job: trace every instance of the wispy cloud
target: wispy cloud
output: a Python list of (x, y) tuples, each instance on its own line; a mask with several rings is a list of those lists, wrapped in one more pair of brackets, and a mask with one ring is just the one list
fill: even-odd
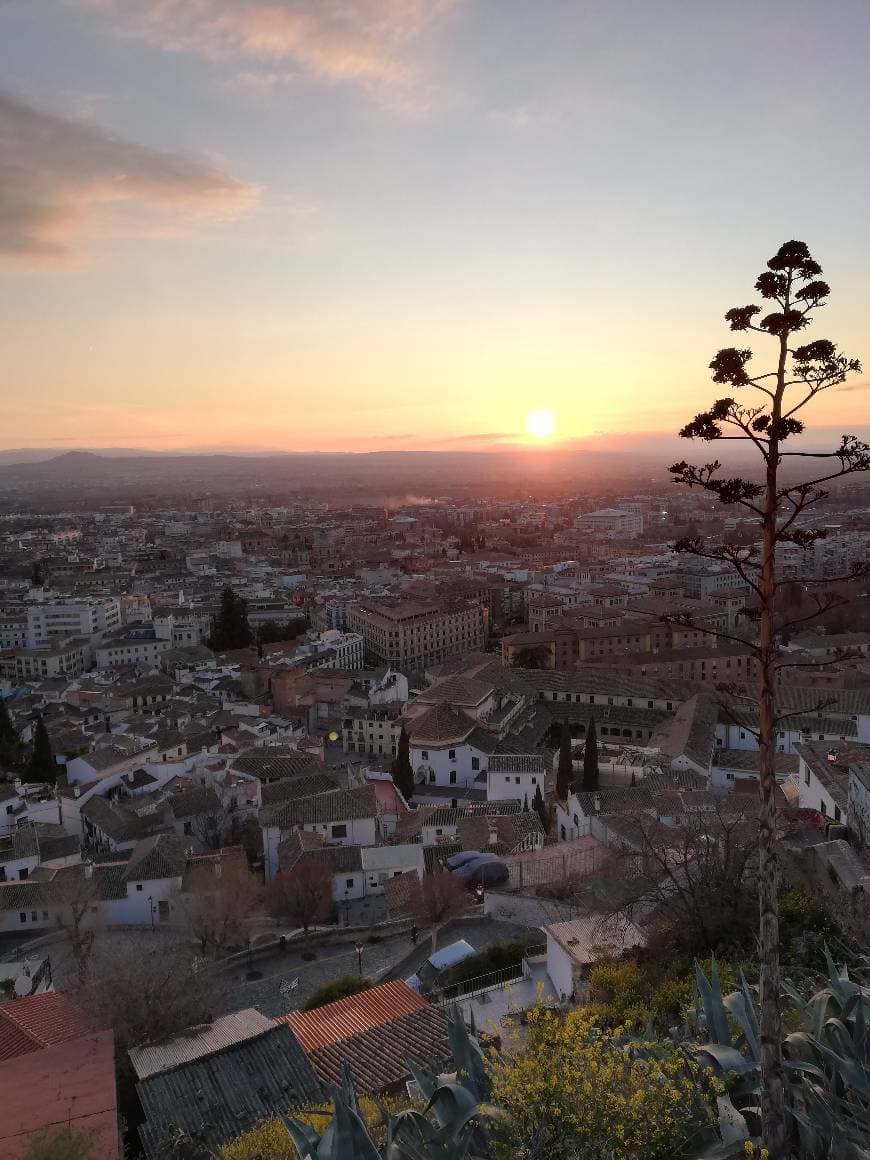
[(207, 160), (183, 154), (158, 151), (112, 135), (92, 123), (70, 119), (38, 109), (13, 96), (0, 92), (0, 260), (33, 263), (68, 260), (75, 252), (75, 241), (96, 211), (113, 203), (136, 202), (147, 207), (173, 211), (175, 225), (181, 213), (193, 218), (233, 216), (254, 199), (254, 190)]
[(139, 36), (167, 51), (196, 53), (212, 59), (237, 62), (239, 83), (267, 86), (285, 82), (302, 73), (330, 83), (355, 83), (390, 103), (402, 105), (415, 103), (425, 85), (419, 57), (421, 35), (465, 0), (68, 0), (78, 5), (111, 13), (124, 33)]

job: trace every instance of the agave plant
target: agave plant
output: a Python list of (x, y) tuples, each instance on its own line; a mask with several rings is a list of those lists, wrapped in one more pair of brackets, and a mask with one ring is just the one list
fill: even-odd
[[(806, 1001), (790, 983), (783, 986), (804, 1027), (786, 1036), (783, 1044), (789, 1082), (787, 1090), (792, 1147), (799, 1160), (870, 1160), (870, 988), (850, 978), (847, 966), (838, 971), (826, 946), (827, 984)], [(723, 998), (714, 960), (710, 978), (696, 965), (697, 1026), (705, 1028), (708, 1041), (696, 1049), (696, 1056), (724, 1083), (726, 1090), (718, 1095), (719, 1123), (712, 1126), (713, 1141), (704, 1154), (705, 1160), (718, 1160), (745, 1155), (746, 1143), (759, 1144), (761, 1091), (759, 1025), (756, 988), (750, 987), (741, 972), (739, 989)]]
[(497, 1116), (497, 1110), (484, 1103), (490, 1091), (484, 1058), (479, 1045), (469, 1034), (462, 1019), (454, 1012), (447, 1016), (448, 1035), (456, 1068), (455, 1073), (437, 1074), (408, 1060), (408, 1067), (426, 1103), (422, 1110), (406, 1110), (391, 1116), (381, 1105), (382, 1121), (386, 1131), (386, 1141), (382, 1148), (376, 1144), (360, 1112), (350, 1070), (345, 1065), (340, 1085), (331, 1089), (334, 1115), (322, 1135), (299, 1119), (281, 1118), (302, 1160), (484, 1160), (489, 1149), (487, 1121)]

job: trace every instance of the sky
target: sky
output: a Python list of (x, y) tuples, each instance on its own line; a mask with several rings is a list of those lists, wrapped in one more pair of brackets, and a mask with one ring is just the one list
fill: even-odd
[[(485, 449), (537, 442), (526, 430), (529, 412), (552, 411), (556, 441), (566, 445), (674, 431), (717, 396), (706, 367), (717, 348), (734, 343), (722, 316), (729, 306), (753, 301), (753, 280), (782, 240), (804, 239), (834, 290), (815, 333), (833, 338), (851, 355), (870, 360), (870, 75), (866, 67), (870, 5), (864, 0), (276, 0), (0, 0), (0, 446), (199, 448), (302, 450)], [(817, 400), (811, 419), (838, 432), (868, 421), (870, 375)]]

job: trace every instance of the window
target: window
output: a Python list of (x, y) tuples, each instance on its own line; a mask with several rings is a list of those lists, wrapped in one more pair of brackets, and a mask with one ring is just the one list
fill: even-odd
[(22, 923), (26, 923), (27, 919), (26, 913), (24, 912), (20, 912), (19, 917), (20, 922)]
[(23, 881), (27, 879), (29, 875), (29, 868), (19, 868), (19, 880)]
[(350, 878), (346, 879), (346, 887), (351, 889), (354, 885), (354, 880), (353, 878)]
[(515, 780), (515, 784), (519, 785), (521, 780), (519, 776), (516, 776), (514, 780)]
[(191, 821), (185, 821), (183, 824), (183, 833), (186, 835), (192, 835), (192, 825)]
[(809, 766), (807, 764), (805, 771), (805, 784), (809, 787), (811, 779), (811, 774)]
[(428, 751), (423, 750), (425, 751), (421, 751), (421, 760), (426, 761), (428, 761), (428, 757), (429, 757)]
[(821, 800), (820, 805), (820, 811), (824, 816), (826, 813), (826, 805), (824, 801), (825, 800)]
[(435, 782), (435, 772), (434, 770), (430, 770), (429, 775), (429, 782), (430, 784)]
[(37, 911), (33, 910), (35, 911), (31, 911), (31, 921), (36, 922), (38, 919), (38, 915)]
[(140, 893), (143, 889), (143, 885), (141, 883), (137, 883), (136, 886), (136, 891)]
[(448, 758), (452, 761), (456, 759), (456, 753), (455, 749), (450, 749), (448, 752)]
[(480, 760), (476, 757), (471, 758), (471, 766), (472, 770), (476, 771), (480, 769)]
[(343, 838), (347, 836), (347, 828), (346, 824), (333, 824), (331, 832), (333, 838)]
[(449, 774), (449, 784), (453, 785), (457, 784), (457, 772), (453, 769)]

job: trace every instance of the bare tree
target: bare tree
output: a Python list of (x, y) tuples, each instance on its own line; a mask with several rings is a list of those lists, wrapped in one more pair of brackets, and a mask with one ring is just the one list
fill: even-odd
[(431, 927), (431, 947), (435, 952), (439, 931), (448, 921), (465, 913), (472, 903), (468, 890), (461, 880), (446, 870), (439, 868), (432, 873), (410, 883), (408, 891), (408, 903), (410, 911), (420, 923)]
[(198, 958), (193, 948), (184, 940), (161, 936), (144, 944), (141, 939), (115, 939), (101, 941), (90, 961), (86, 980), (75, 997), (96, 1027), (112, 1027), (119, 1050), (118, 1058), (123, 1060), (125, 1051), (131, 1047), (172, 1037), (191, 1027), (211, 1022), (221, 1007), (223, 974)]
[(236, 861), (198, 865), (185, 876), (183, 892), (176, 898), (177, 905), (191, 935), (199, 944), (202, 955), (225, 953), (232, 948), (244, 945), (249, 918), (259, 905), (262, 897), (262, 887), (258, 878), (250, 870), (244, 857)]
[(232, 813), (221, 807), (209, 811), (196, 814), (189, 819), (189, 832), (205, 850), (216, 850), (222, 847), (230, 837), (234, 818)]
[(100, 922), (100, 892), (99, 879), (94, 876), (92, 863), (87, 862), (80, 865), (60, 868), (46, 885), (45, 894), (46, 903), (54, 913), (55, 925), (66, 935), (76, 967), (79, 983), (84, 983)]
[(623, 821), (611, 869), (621, 886), (617, 908), (636, 921), (666, 923), (678, 931), (694, 952), (711, 951), (746, 936), (752, 930), (757, 904), (758, 848), (758, 822), (730, 796), (717, 801), (712, 808), (693, 810), (683, 816), (676, 825), (665, 825), (648, 813), (640, 812)]
[[(694, 536), (678, 542), (677, 549), (731, 566), (757, 598), (758, 639), (755, 648), (759, 669), (757, 738), (760, 752), (759, 869), (759, 948), (761, 983), (762, 1136), (773, 1157), (788, 1155), (782, 1029), (777, 892), (780, 874), (776, 841), (775, 777), (776, 731), (784, 716), (776, 711), (777, 673), (784, 667), (776, 649), (776, 635), (830, 609), (840, 598), (833, 592), (817, 592), (813, 613), (776, 624), (777, 547), (786, 543), (809, 549), (826, 534), (823, 529), (808, 526), (808, 514), (829, 496), (826, 483), (870, 469), (870, 446), (847, 433), (831, 452), (784, 451), (785, 442), (805, 429), (799, 413), (822, 392), (843, 383), (849, 374), (860, 371), (860, 363), (841, 354), (827, 338), (792, 346), (794, 336), (808, 327), (816, 310), (826, 304), (830, 287), (820, 279), (821, 269), (803, 242), (791, 241), (782, 245), (755, 282), (756, 289), (774, 308), (756, 322), (763, 309), (755, 304), (732, 308), (724, 315), (733, 331), (756, 333), (774, 341), (776, 353), (775, 368), (750, 375), (751, 348), (722, 348), (710, 364), (714, 382), (755, 391), (749, 404), (723, 397), (681, 429), (680, 436), (708, 441), (737, 440), (748, 443), (759, 454), (762, 479), (721, 476), (719, 460), (698, 466), (681, 461), (671, 467), (675, 481), (713, 493), (722, 504), (742, 507), (759, 526), (761, 546), (711, 545)], [(795, 459), (820, 460), (819, 468), (810, 478), (793, 483), (784, 478)]]
[(311, 925), (326, 921), (332, 915), (333, 903), (332, 887), (333, 877), (329, 864), (324, 860), (315, 856), (302, 857), (290, 870), (278, 874), (266, 890), (266, 909), (275, 919), (302, 927), (306, 937)]

